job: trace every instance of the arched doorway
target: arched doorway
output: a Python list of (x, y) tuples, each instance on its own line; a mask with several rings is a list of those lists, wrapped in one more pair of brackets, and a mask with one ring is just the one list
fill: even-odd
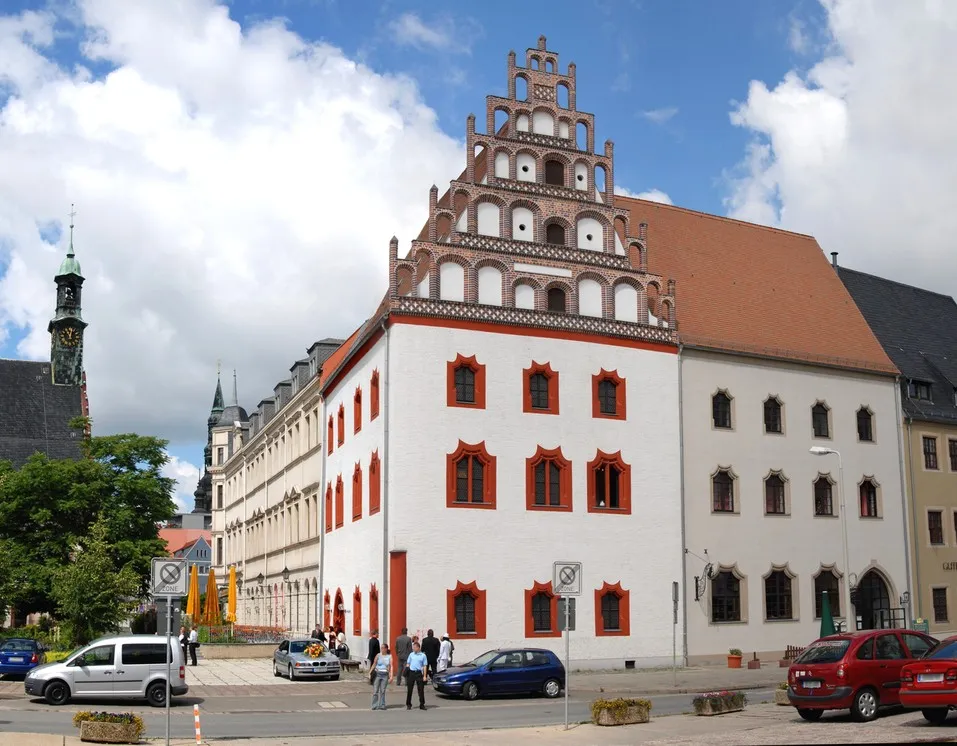
[(887, 584), (881, 575), (876, 571), (872, 569), (863, 576), (857, 586), (858, 596), (858, 602), (855, 606), (856, 613), (860, 618), (860, 630), (891, 628), (894, 627), (890, 595)]
[(342, 593), (341, 588), (338, 588), (335, 597), (333, 612), (333, 626), (336, 631), (345, 631), (345, 614), (343, 594)]

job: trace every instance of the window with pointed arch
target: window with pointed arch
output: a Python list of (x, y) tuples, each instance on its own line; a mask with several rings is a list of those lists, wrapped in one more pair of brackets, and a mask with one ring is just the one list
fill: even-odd
[(457, 581), (455, 588), (447, 591), (447, 628), (452, 639), (486, 639), (486, 591), (478, 588), (476, 581), (467, 584)]
[(531, 510), (548, 510), (569, 512), (573, 510), (572, 495), (572, 465), (564, 456), (560, 447), (553, 449), (545, 449), (538, 445), (535, 455), (526, 459), (526, 509)]
[(331, 414), (328, 419), (327, 432), (327, 454), (332, 454), (333, 450), (334, 440), (334, 429), (333, 418)]
[(731, 569), (722, 569), (710, 580), (711, 590), (710, 596), (711, 604), (711, 623), (717, 623), (738, 622), (742, 621), (742, 587), (741, 578)]
[(369, 620), (368, 620), (370, 632), (379, 630), (379, 599), (378, 590), (376, 584), (372, 583), (370, 587), (369, 596)]
[(732, 397), (724, 390), (720, 390), (712, 396), (712, 422), (713, 428), (720, 429), (733, 429)]
[(626, 420), (626, 380), (618, 375), (617, 371), (607, 371), (602, 368), (598, 374), (592, 376), (592, 418), (604, 418)]
[(370, 382), (370, 421), (376, 419), (379, 414), (380, 403), (379, 386), (379, 373), (377, 369), (372, 371)]
[(780, 400), (775, 396), (771, 396), (764, 403), (764, 421), (765, 433), (772, 434), (783, 434), (783, 406)]
[(596, 456), (587, 466), (588, 504), (588, 512), (609, 513), (631, 515), (631, 479), (630, 466), (623, 461), (620, 450), (612, 454), (598, 450)]
[(345, 413), (344, 404), (340, 403), (337, 415), (337, 445), (343, 445), (345, 437)]
[(358, 433), (361, 431), (362, 423), (362, 394), (361, 387), (357, 386), (354, 395), (354, 399), (353, 403), (354, 407), (354, 433)]
[(878, 490), (873, 480), (866, 478), (859, 484), (860, 512), (860, 516), (866, 518), (880, 518), (880, 510)]
[(338, 475), (335, 490), (335, 527), (340, 529), (344, 524), (344, 487), (342, 475)]
[(764, 480), (765, 496), (765, 511), (766, 515), (787, 515), (786, 482), (780, 473), (773, 472)]
[(447, 363), (447, 406), (477, 409), (484, 409), (486, 396), (485, 377), (485, 365), (478, 363), (474, 355), (466, 357), (459, 353), (454, 360)]
[(327, 484), (327, 488), (325, 494), (325, 532), (327, 533), (333, 531), (333, 496), (332, 485), (331, 482)]
[(601, 588), (595, 590), (595, 636), (630, 636), (630, 591), (623, 589), (620, 581), (613, 584), (604, 582)]
[(531, 366), (523, 370), (523, 411), (527, 413), (548, 414), (559, 415), (559, 374), (551, 368), (550, 363), (540, 364), (533, 361)]
[(765, 595), (765, 619), (770, 620), (783, 620), (794, 619), (792, 584), (792, 577), (783, 569), (775, 569), (764, 579)]
[(353, 522), (362, 518), (362, 472), (361, 463), (355, 462), (354, 471), (352, 479), (352, 518)]
[(484, 441), (477, 444), (467, 444), (460, 440), (457, 449), (447, 456), (447, 507), (487, 509), (496, 509), (496, 458), (488, 453)]
[(524, 590), (525, 614), (525, 638), (558, 637), (562, 634), (558, 628), (557, 618), (558, 598), (553, 591), (551, 581), (544, 583), (533, 581), (532, 588)]
[(719, 469), (712, 477), (712, 511), (716, 513), (735, 513), (734, 484), (734, 477), (729, 469)]
[(361, 625), (362, 613), (362, 595), (360, 587), (356, 584), (353, 595), (353, 607), (352, 611), (353, 621), (353, 635), (359, 637), (362, 633)]
[(834, 516), (833, 489), (833, 484), (828, 475), (821, 475), (814, 481), (814, 504), (815, 516)]
[(369, 471), (369, 516), (379, 513), (381, 506), (381, 488), (380, 465), (378, 450), (375, 450), (370, 460)]
[(840, 585), (839, 578), (833, 569), (822, 568), (818, 575), (814, 579), (815, 619), (820, 619), (822, 615), (823, 599), (823, 593), (827, 592), (830, 609), (833, 617), (841, 617), (840, 608), (841, 601), (839, 589)]
[(862, 406), (857, 412), (856, 418), (857, 422), (858, 441), (862, 442), (874, 442), (873, 414), (867, 406)]

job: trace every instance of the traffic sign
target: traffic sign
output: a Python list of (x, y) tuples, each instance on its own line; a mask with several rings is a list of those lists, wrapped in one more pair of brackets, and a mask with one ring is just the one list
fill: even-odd
[[(558, 598), (558, 619), (559, 631), (563, 633), (566, 629), (569, 631), (575, 631), (576, 617), (576, 598)], [(566, 604), (570, 605), (566, 610)]]
[(554, 563), (553, 570), (553, 591), (556, 595), (563, 596), (576, 596), (581, 595), (581, 582), (582, 562), (567, 562), (561, 561)]
[(151, 565), (152, 572), (151, 585), (152, 596), (185, 596), (188, 592), (188, 582), (187, 563), (185, 559), (153, 558)]

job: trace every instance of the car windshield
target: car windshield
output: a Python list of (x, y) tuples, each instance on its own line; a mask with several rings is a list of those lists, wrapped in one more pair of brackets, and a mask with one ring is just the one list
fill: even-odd
[(848, 649), (851, 641), (847, 639), (838, 639), (836, 640), (822, 640), (811, 644), (795, 661), (795, 663), (804, 664), (831, 663), (839, 662), (844, 656)]
[(309, 645), (314, 643), (302, 641), (296, 641), (290, 643), (289, 653), (294, 654), (299, 654), (304, 652)]
[(943, 641), (923, 656), (926, 659), (957, 659), (957, 640), (951, 640), (947, 641)]
[(469, 662), (464, 664), (466, 666), (473, 666), (478, 667), (486, 665), (499, 655), (499, 651), (490, 651), (481, 655)]
[(34, 651), (34, 643), (32, 640), (18, 639), (11, 639), (4, 642), (0, 650), (11, 651)]

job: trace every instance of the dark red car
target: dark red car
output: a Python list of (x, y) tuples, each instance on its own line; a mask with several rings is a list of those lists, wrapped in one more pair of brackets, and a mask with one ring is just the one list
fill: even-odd
[(910, 663), (904, 666), (901, 673), (900, 701), (903, 706), (921, 710), (925, 719), (934, 724), (940, 724), (946, 719), (950, 709), (957, 707), (957, 635), (941, 641), (937, 646), (918, 662)]
[(880, 707), (900, 704), (901, 672), (904, 666), (919, 658), (938, 643), (936, 639), (917, 631), (890, 629), (838, 634), (819, 639), (806, 648), (790, 667), (788, 674), (788, 697), (802, 718), (809, 721), (819, 720), (825, 710), (849, 709), (855, 718), (861, 721), (874, 720)]

